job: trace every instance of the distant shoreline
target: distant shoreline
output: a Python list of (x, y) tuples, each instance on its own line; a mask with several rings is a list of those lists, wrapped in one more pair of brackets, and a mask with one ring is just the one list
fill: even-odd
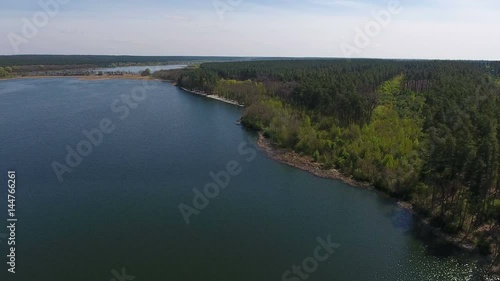
[(37, 79), (60, 78), (73, 78), (81, 80), (125, 80), (129, 79), (140, 80), (158, 80), (162, 81), (163, 80), (149, 76), (133, 75), (130, 74), (126, 75), (105, 75), (99, 76), (95, 75), (83, 76), (52, 76), (48, 75), (40, 76), (33, 75), (27, 76), (21, 76), (15, 77), (1, 78), (0, 81), (6, 80), (23, 79)]
[[(0, 81), (12, 80), (19, 79), (38, 79), (61, 78), (71, 78), (78, 79), (84, 81), (91, 81), (114, 80), (154, 80), (161, 81), (170, 82), (175, 85), (175, 82), (167, 80), (155, 78), (152, 76), (143, 76), (139, 74), (127, 74), (125, 75), (104, 75), (100, 76), (96, 75), (82, 76), (52, 76), (48, 75), (38, 76), (34, 75), (28, 76), (10, 77), (6, 78), (1, 78)], [(187, 92), (226, 103), (240, 107), (244, 107), (244, 105), (238, 103), (238, 102), (221, 97), (216, 95), (210, 94), (210, 95), (200, 91), (185, 89), (187, 88), (179, 87), (183, 90)]]

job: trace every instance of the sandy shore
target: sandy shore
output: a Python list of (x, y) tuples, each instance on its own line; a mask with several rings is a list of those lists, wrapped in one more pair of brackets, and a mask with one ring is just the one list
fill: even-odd
[(276, 147), (270, 140), (265, 138), (262, 133), (259, 133), (259, 137), (257, 143), (258, 147), (263, 151), (271, 158), (277, 161), (288, 165), (308, 172), (318, 177), (339, 180), (353, 186), (372, 189), (373, 187), (368, 183), (360, 182), (355, 180), (351, 177), (346, 176), (337, 170), (335, 169), (328, 169), (326, 170), (322, 168), (320, 163), (314, 162), (313, 158), (308, 156), (302, 156), (295, 152)]
[(214, 99), (220, 101), (230, 104), (235, 105), (240, 107), (244, 107), (244, 105), (242, 105), (235, 101), (229, 100), (219, 96), (211, 94), (210, 95), (204, 92), (193, 90), (191, 90), (181, 87), (181, 89), (187, 92), (198, 95), (208, 98)]

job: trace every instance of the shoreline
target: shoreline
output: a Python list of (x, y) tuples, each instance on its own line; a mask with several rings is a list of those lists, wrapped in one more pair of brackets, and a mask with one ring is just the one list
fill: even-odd
[(19, 79), (38, 79), (61, 78), (73, 78), (78, 79), (83, 81), (114, 80), (156, 80), (163, 81), (160, 79), (156, 79), (151, 76), (131, 75), (106, 75), (98, 76), (94, 75), (84, 76), (55, 76), (45, 75), (43, 76), (29, 75), (27, 76), (9, 77), (0, 79), (0, 81), (5, 81)]
[(194, 94), (208, 98), (220, 101), (226, 103), (234, 105), (240, 107), (246, 107), (243, 105), (238, 103), (238, 102), (221, 97), (216, 95), (210, 94), (210, 95), (204, 92), (194, 90), (190, 90), (183, 87), (179, 87), (183, 90), (192, 94)]
[[(389, 198), (393, 198), (391, 196), (374, 188), (372, 184), (358, 181), (347, 175), (335, 169), (323, 169), (321, 163), (315, 162), (312, 157), (301, 155), (293, 151), (278, 147), (269, 139), (265, 138), (263, 134), (259, 132), (257, 143), (258, 148), (265, 153), (268, 157), (277, 162), (282, 163), (309, 173), (317, 177), (328, 179), (338, 180), (353, 187), (373, 190)], [(468, 255), (480, 265), (484, 268), (488, 268), (488, 257), (480, 256), (474, 243), (462, 235), (452, 235), (444, 233), (441, 229), (432, 226), (429, 218), (419, 215), (414, 209), (412, 204), (404, 201), (400, 201), (396, 199), (395, 202), (401, 208), (411, 213), (415, 219), (415, 224), (422, 228), (424, 232), (433, 235), (432, 242), (439, 241), (445, 241)], [(35, 76), (11, 77), (0, 80), (27, 79), (66, 78), (74, 78), (85, 81), (118, 80), (152, 80), (169, 82), (175, 85), (175, 81), (154, 78), (153, 76), (130, 75), (105, 75), (101, 76)], [(180, 87), (183, 90), (187, 92), (241, 107), (245, 106), (236, 102), (214, 95), (209, 95), (204, 92), (194, 90), (190, 90)], [(500, 265), (486, 270), (496, 276), (500, 276)], [(426, 246), (432, 243), (425, 242)]]
[[(323, 170), (319, 162), (314, 162), (313, 158), (309, 156), (302, 156), (295, 152), (282, 148), (276, 147), (271, 140), (265, 138), (261, 131), (258, 134), (257, 147), (262, 151), (270, 158), (275, 161), (304, 171), (321, 178), (338, 180), (353, 187), (364, 188), (370, 190), (376, 190), (371, 183), (356, 181), (350, 176), (348, 176), (335, 169)], [(492, 261), (490, 257), (486, 257), (479, 254), (479, 251), (473, 242), (462, 234), (456, 235), (452, 235), (445, 233), (440, 229), (431, 225), (431, 218), (424, 217), (415, 212), (412, 204), (398, 199), (395, 205), (411, 213), (415, 220), (415, 222), (427, 236), (433, 236), (432, 242), (436, 242), (443, 241), (453, 246), (459, 251), (467, 255), (474, 260), (487, 272), (495, 278), (500, 278), (500, 266), (491, 266)], [(432, 245), (431, 241), (425, 241), (425, 245)], [(381, 192), (380, 193), (392, 198), (389, 194)]]
[[(153, 80), (160, 81), (169, 82), (175, 85), (175, 81), (171, 81), (162, 79), (155, 78), (152, 76), (143, 76), (139, 74), (128, 74), (126, 75), (106, 75), (98, 76), (94, 75), (84, 76), (58, 76), (42, 75), (38, 76), (34, 75), (23, 76), (3, 78), (0, 78), (0, 81), (6, 81), (18, 79), (38, 79), (61, 78), (72, 78), (77, 79), (83, 81), (92, 81), (115, 80)], [(179, 87), (184, 91), (222, 102), (240, 107), (245, 107), (245, 106), (235, 101), (231, 100), (215, 95), (210, 95), (206, 93), (200, 91), (192, 90), (187, 89), (183, 87)]]
[(317, 162), (314, 162), (312, 157), (302, 156), (295, 152), (283, 148), (279, 148), (274, 145), (271, 140), (264, 137), (262, 133), (259, 132), (259, 136), (257, 142), (257, 146), (269, 156), (273, 160), (310, 173), (321, 178), (339, 180), (354, 187), (361, 187), (367, 189), (375, 189), (370, 183), (358, 181), (341, 173), (341, 172), (335, 169), (331, 169), (325, 170), (321, 168), (321, 164)]

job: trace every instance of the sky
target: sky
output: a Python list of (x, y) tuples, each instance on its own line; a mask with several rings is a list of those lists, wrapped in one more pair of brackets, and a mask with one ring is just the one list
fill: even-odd
[(317, 57), (435, 59), (469, 59), (500, 60), (500, 1), (496, 0), (276, 0), (60, 0), (17, 0), (0, 2), (0, 55), (23, 54), (72, 54), (198, 56)]

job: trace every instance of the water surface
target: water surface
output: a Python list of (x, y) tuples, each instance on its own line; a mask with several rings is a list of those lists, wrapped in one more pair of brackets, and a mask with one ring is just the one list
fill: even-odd
[[(413, 218), (392, 201), (375, 192), (352, 187), (336, 181), (317, 178), (307, 173), (272, 161), (255, 149), (256, 156), (252, 158), (254, 136), (235, 124), (242, 112), (240, 108), (184, 92), (167, 83), (150, 82), (144, 100), (137, 102), (122, 121), (124, 111), (112, 110), (112, 104), (123, 107), (124, 102), (117, 102), (133, 90), (139, 94), (144, 81), (129, 80), (81, 81), (69, 78), (0, 81), (0, 99), (2, 106), (0, 113), (0, 177), (6, 187), (7, 170), (17, 170), (18, 258), (16, 280), (6, 273), (5, 240), (0, 243), (1, 280), (93, 281), (113, 280), (112, 270), (124, 270), (138, 280), (161, 281), (165, 280), (250, 281), (282, 280), (283, 273), (312, 255), (318, 245), (317, 238), (330, 238), (341, 246), (309, 275), (307, 280), (371, 281), (412, 280), (470, 280), (475, 275), (474, 264), (456, 257), (434, 257), (411, 233)], [(242, 173), (230, 178), (230, 183), (197, 215), (190, 216), (190, 225), (186, 224), (177, 206), (182, 203), (192, 206), (193, 190), (214, 182), (209, 173), (225, 170), (229, 161), (237, 161)], [(101, 143), (59, 182), (51, 165), (55, 161), (65, 164), (68, 146), (74, 149), (85, 138), (81, 131), (96, 129), (105, 117), (116, 127), (112, 133), (104, 135)], [(0, 190), (1, 226), (6, 224), (6, 188)]]

